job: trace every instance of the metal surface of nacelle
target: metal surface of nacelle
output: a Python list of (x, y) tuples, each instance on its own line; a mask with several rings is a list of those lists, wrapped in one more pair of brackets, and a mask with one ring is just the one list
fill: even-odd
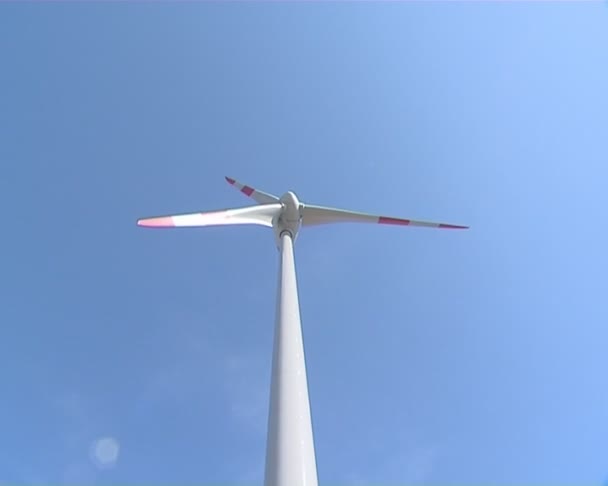
[(272, 223), (275, 235), (275, 239), (278, 247), (280, 247), (281, 241), (281, 235), (287, 231), (295, 242), (301, 223), (302, 218), (301, 211), (302, 205), (294, 192), (288, 191), (278, 200), (282, 206), (280, 214), (275, 218), (274, 218)]

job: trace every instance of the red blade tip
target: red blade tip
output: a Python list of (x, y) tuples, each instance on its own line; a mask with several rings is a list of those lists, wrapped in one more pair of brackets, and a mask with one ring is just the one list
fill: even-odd
[(137, 221), (137, 226), (148, 227), (170, 227), (175, 226), (171, 217), (158, 217), (156, 218), (151, 218), (141, 219)]

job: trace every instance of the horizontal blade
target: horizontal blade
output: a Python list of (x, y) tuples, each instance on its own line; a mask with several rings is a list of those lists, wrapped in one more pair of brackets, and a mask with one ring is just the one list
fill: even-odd
[(374, 215), (326, 207), (304, 204), (301, 211), (303, 226), (310, 226), (343, 222), (384, 224), (414, 226), (448, 229), (467, 229), (469, 226), (464, 226), (441, 223), (428, 222)]
[(273, 218), (279, 214), (282, 207), (280, 203), (275, 203), (232, 209), (163, 216), (140, 219), (137, 224), (144, 227), (196, 227), (245, 224), (253, 224), (271, 227)]
[(278, 202), (279, 198), (273, 195), (256, 189), (250, 186), (245, 185), (240, 182), (236, 180), (226, 176), (227, 182), (232, 185), (246, 195), (250, 197), (260, 204), (265, 204)]

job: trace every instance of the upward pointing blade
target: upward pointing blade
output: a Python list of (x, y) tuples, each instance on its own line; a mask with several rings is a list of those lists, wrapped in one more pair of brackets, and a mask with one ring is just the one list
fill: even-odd
[(301, 210), (303, 226), (310, 226), (343, 222), (362, 223), (368, 223), (400, 225), (427, 227), (445, 229), (467, 229), (469, 226), (464, 226), (440, 223), (413, 220), (374, 215), (363, 213), (343, 210), (335, 208), (317, 206), (305, 204)]
[(250, 186), (245, 185), (240, 182), (236, 180), (226, 176), (225, 178), (229, 184), (233, 185), (237, 189), (244, 194), (250, 197), (260, 204), (274, 203), (279, 201), (279, 198), (273, 195), (256, 189)]
[(271, 227), (273, 218), (280, 213), (282, 206), (278, 203), (273, 203), (233, 209), (173, 215), (140, 219), (136, 222), (139, 226), (150, 227), (197, 227), (226, 225), (253, 224)]

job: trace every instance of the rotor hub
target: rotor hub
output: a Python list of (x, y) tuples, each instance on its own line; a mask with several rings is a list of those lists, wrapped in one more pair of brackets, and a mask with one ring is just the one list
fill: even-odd
[(287, 231), (291, 236), (294, 241), (301, 225), (301, 205), (295, 193), (290, 190), (279, 199), (282, 206), (281, 214), (273, 221), (273, 226), (277, 240), (277, 244), (279, 245), (281, 234)]

